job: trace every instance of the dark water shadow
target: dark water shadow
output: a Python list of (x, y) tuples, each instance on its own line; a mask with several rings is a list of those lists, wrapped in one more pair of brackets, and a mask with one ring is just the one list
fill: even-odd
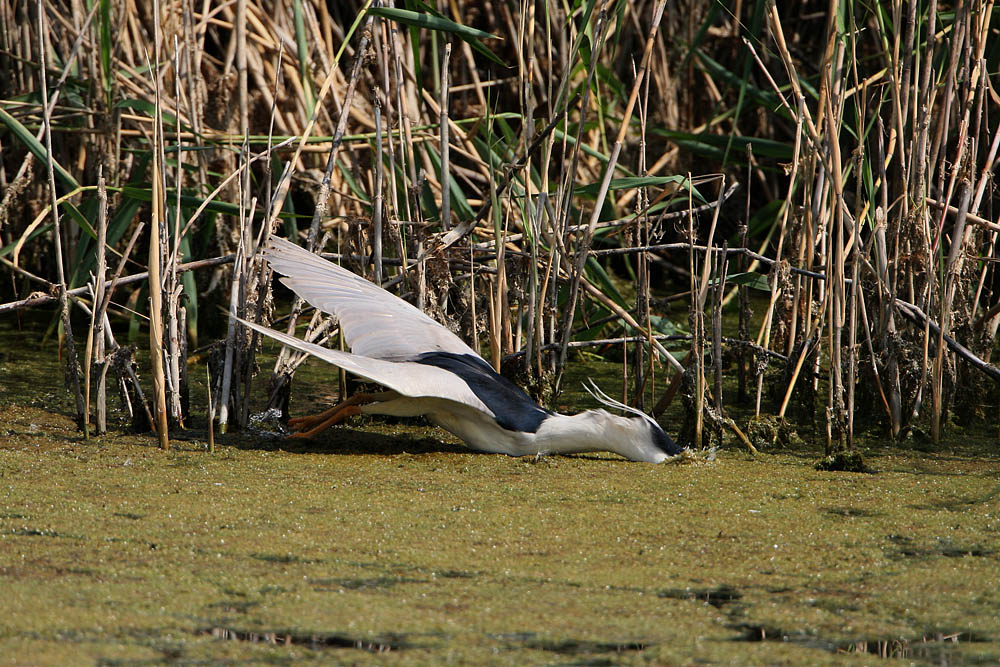
[(819, 510), (830, 515), (845, 518), (865, 518), (881, 516), (885, 514), (885, 512), (854, 507), (823, 507)]
[(838, 654), (856, 653), (885, 659), (912, 659), (932, 662), (939, 665), (950, 665), (958, 658), (957, 651), (961, 644), (986, 643), (993, 642), (988, 636), (973, 632), (936, 632), (914, 639), (896, 638), (870, 638), (847, 641), (839, 641), (820, 637), (803, 630), (791, 630), (770, 626), (747, 623), (728, 626), (741, 632), (733, 641), (741, 642), (760, 642), (769, 641), (793, 643)]
[(49, 529), (40, 529), (25, 527), (8, 530), (8, 534), (13, 536), (26, 537), (58, 538), (76, 540), (83, 540), (85, 536), (62, 532)]
[(405, 584), (425, 584), (432, 583), (432, 580), (392, 576), (380, 576), (382, 577), (359, 578), (339, 578), (323, 579), (309, 578), (309, 583), (313, 586), (313, 590), (319, 592), (329, 591), (336, 592), (344, 590), (361, 591), (386, 591), (398, 585)]
[(656, 595), (661, 598), (666, 598), (682, 600), (699, 600), (720, 609), (726, 605), (741, 600), (744, 595), (730, 586), (721, 586), (713, 589), (693, 589), (689, 588), (681, 589), (666, 589), (657, 591)]
[(960, 512), (979, 505), (984, 505), (996, 499), (1000, 492), (1000, 486), (997, 486), (987, 493), (963, 497), (938, 500), (927, 503), (910, 505), (913, 509), (937, 511), (942, 510), (953, 512)]
[[(608, 642), (570, 638), (562, 639), (551, 639), (539, 637), (537, 633), (529, 632), (496, 634), (494, 637), (504, 643), (508, 650), (520, 650), (527, 649), (545, 651), (564, 656), (591, 656), (603, 654), (621, 654), (641, 652), (654, 646), (654, 643), (638, 641)], [(598, 664), (588, 662), (575, 664)]]
[(371, 653), (383, 653), (407, 649), (426, 647), (410, 640), (408, 635), (397, 633), (388, 633), (372, 638), (364, 638), (342, 633), (303, 633), (281, 630), (274, 631), (237, 629), (229, 627), (215, 626), (196, 630), (197, 635), (208, 635), (221, 641), (236, 641), (257, 644), (266, 644), (278, 646), (301, 647), (313, 650), (340, 649), (349, 649)]
[(284, 553), (276, 554), (257, 552), (249, 553), (250, 558), (264, 562), (282, 564), (314, 564), (323, 562), (322, 559), (315, 559), (305, 558), (292, 554)]
[(977, 543), (969, 543), (957, 542), (948, 538), (936, 538), (934, 542), (919, 544), (909, 537), (895, 534), (891, 534), (886, 537), (893, 547), (882, 547), (890, 558), (899, 559), (909, 558), (918, 559), (927, 559), (935, 557), (960, 558), (971, 557), (980, 557), (987, 558), (994, 557), (998, 552), (997, 548)]
[(435, 438), (404, 433), (392, 435), (348, 427), (335, 427), (311, 439), (289, 438), (282, 434), (259, 434), (235, 433), (216, 437), (216, 443), (244, 450), (281, 451), (292, 453), (342, 455), (347, 456), (370, 455), (392, 456), (406, 454), (459, 453), (478, 453), (460, 445), (441, 441)]
[(911, 640), (901, 639), (881, 639), (856, 641), (839, 645), (834, 651), (839, 654), (854, 654), (872, 656), (886, 660), (918, 660), (940, 665), (958, 664), (956, 655), (961, 644), (979, 643), (987, 640), (972, 633), (956, 633), (948, 635), (938, 633), (934, 636)]

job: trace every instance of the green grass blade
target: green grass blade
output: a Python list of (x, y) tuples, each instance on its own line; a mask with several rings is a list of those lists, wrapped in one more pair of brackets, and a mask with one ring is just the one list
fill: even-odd
[[(7, 127), (18, 140), (42, 163), (46, 163), (47, 152), (45, 147), (26, 127), (0, 107), (0, 123)], [(72, 189), (80, 188), (79, 182), (53, 158), (53, 165), (56, 176), (68, 187)]]
[(449, 33), (453, 34), (469, 44), (474, 50), (498, 65), (507, 68), (507, 64), (483, 45), (480, 40), (487, 39), (503, 39), (495, 35), (453, 21), (445, 17), (423, 3), (418, 3), (426, 12), (417, 12), (411, 10), (387, 7), (375, 7), (367, 10), (372, 15), (391, 20), (413, 27)]
[[(624, 190), (643, 187), (659, 186), (671, 183), (683, 184), (687, 182), (687, 177), (679, 175), (666, 176), (626, 177), (611, 180), (609, 190)], [(594, 183), (586, 185), (579, 186), (574, 190), (574, 194), (592, 196), (598, 194), (600, 187), (600, 183)], [(697, 199), (705, 201), (693, 186), (692, 191)]]
[(113, 49), (112, 36), (111, 0), (99, 0), (100, 5), (98, 12), (100, 43), (100, 59), (103, 78), (103, 87), (106, 98), (110, 103), (114, 75), (112, 71), (112, 53)]

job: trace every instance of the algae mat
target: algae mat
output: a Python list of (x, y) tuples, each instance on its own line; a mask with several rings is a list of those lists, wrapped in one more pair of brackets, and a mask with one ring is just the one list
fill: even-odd
[[(1000, 661), (1000, 460), (995, 442), (952, 443), (934, 455), (869, 444), (868, 461), (878, 474), (818, 472), (816, 448), (751, 456), (724, 449), (712, 463), (651, 466), (605, 456), (555, 457), (537, 461), (470, 453), (441, 430), (357, 420), (304, 445), (262, 435), (226, 435), (213, 455), (204, 451), (204, 432), (190, 431), (166, 453), (148, 436), (111, 435), (84, 443), (72, 420), (53, 352), (38, 350), (37, 335), (0, 329), (0, 662), (34, 664), (290, 663), (521, 664), (717, 663), (810, 664), (877, 661), (880, 656), (940, 664)], [(320, 396), (329, 368), (308, 363), (297, 375), (297, 409)]]
[[(1000, 481), (994, 459), (888, 452), (872, 458), (878, 475), (816, 472), (810, 456), (724, 452), (711, 464), (650, 466), (606, 457), (549, 458), (538, 462), (471, 453), (408, 433), (368, 434), (348, 428), (334, 431), (315, 449), (283, 450), (270, 441), (232, 438), (211, 456), (194, 440), (169, 453), (121, 436), (81, 443), (71, 421), (36, 408), (0, 407), (0, 652), (7, 662), (128, 664), (217, 661), (273, 662), (534, 663), (842, 662), (846, 652), (878, 651), (920, 661), (995, 661), (1000, 655)], [(341, 444), (367, 438), (376, 455)]]

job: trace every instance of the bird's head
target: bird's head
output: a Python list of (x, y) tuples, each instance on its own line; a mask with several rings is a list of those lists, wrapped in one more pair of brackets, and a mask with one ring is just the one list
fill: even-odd
[(633, 461), (660, 463), (668, 457), (680, 454), (683, 450), (659, 425), (651, 416), (635, 408), (626, 405), (609, 397), (590, 380), (589, 386), (585, 384), (585, 389), (599, 402), (606, 406), (632, 414), (632, 417), (618, 417), (605, 413), (609, 426), (608, 431), (616, 440), (614, 450)]

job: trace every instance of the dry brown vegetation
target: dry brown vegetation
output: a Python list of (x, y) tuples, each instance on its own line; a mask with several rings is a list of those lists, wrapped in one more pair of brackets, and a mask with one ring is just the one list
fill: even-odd
[[(245, 425), (255, 343), (231, 320), (220, 325), (207, 304), (224, 304), (240, 318), (270, 317), (269, 280), (255, 251), (268, 233), (287, 235), (396, 290), (465, 336), (540, 397), (559, 382), (569, 351), (594, 341), (623, 363), (629, 402), (661, 413), (680, 387), (687, 417), (680, 440), (698, 445), (729, 431), (726, 413), (791, 415), (817, 422), (831, 452), (853, 446), (856, 417), (895, 438), (925, 427), (936, 442), (952, 415), (995, 422), (1000, 370), (991, 364), (1000, 316), (996, 250), (999, 42), (994, 2), (851, 3), (573, 2), (362, 3), (303, 0), (133, 3), (0, 0), (0, 248), (7, 312), (59, 302), (82, 424), (95, 391), (98, 429), (105, 428), (103, 388), (108, 379), (127, 385), (133, 411), (167, 440), (167, 424), (186, 420), (187, 347), (216, 334), (225, 338), (210, 354), (219, 423)], [(139, 383), (115, 337), (126, 328), (152, 350), (154, 384)], [(296, 304), (284, 326), (306, 325), (306, 338), (336, 341), (336, 326)], [(285, 408), (296, 359), (282, 356), (271, 373), (272, 403)], [(69, 309), (85, 311), (92, 326), (81, 336)], [(723, 373), (738, 377), (738, 387), (723, 386)]]

